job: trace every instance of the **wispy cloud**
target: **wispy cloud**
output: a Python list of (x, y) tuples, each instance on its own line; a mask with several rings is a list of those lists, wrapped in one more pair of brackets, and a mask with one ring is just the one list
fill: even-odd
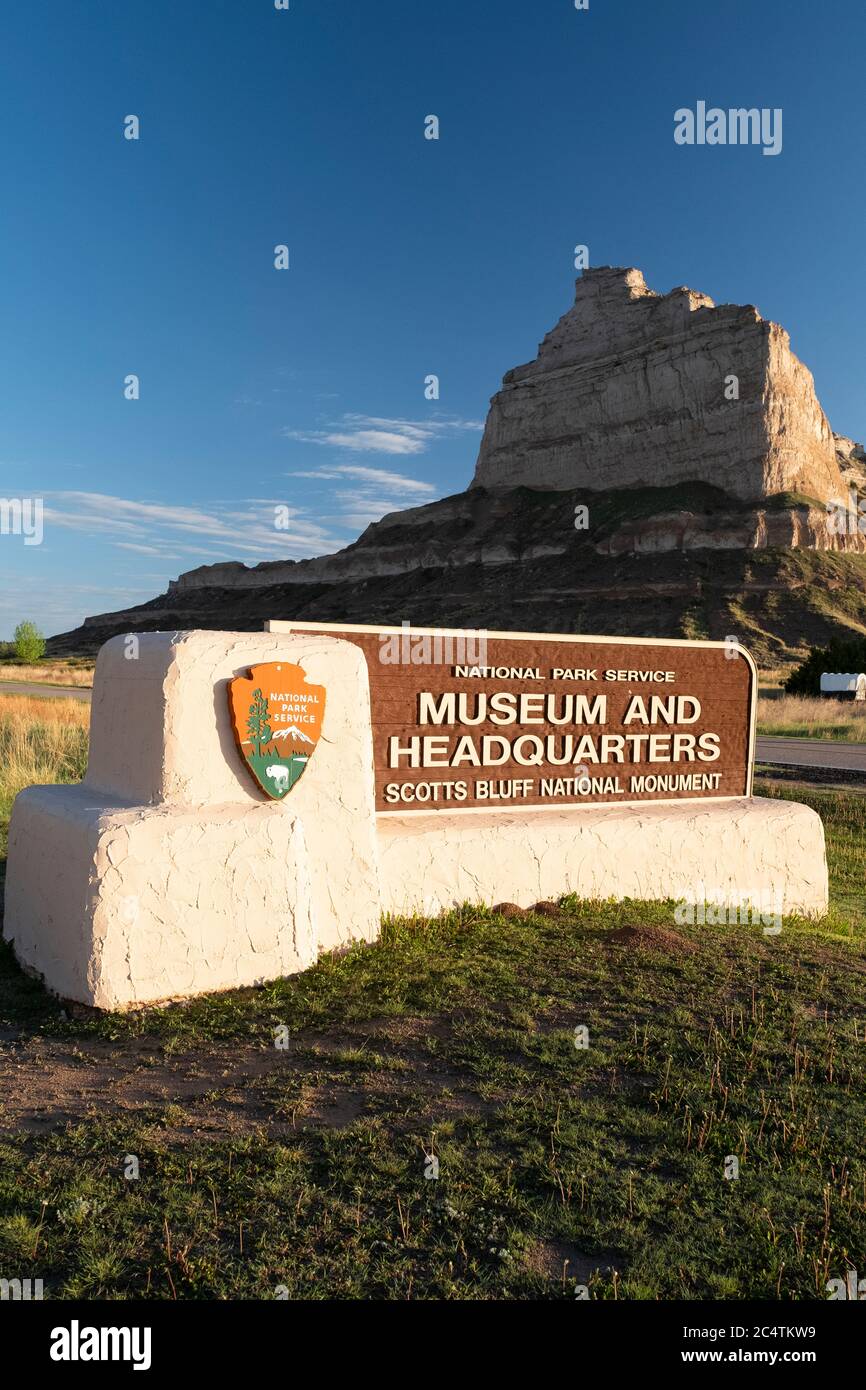
[(340, 490), (335, 493), (334, 500), (340, 511), (333, 519), (339, 523), (358, 532), (389, 513), (405, 510), (407, 506), (420, 505), (433, 499), (426, 498), (408, 499), (404, 496), (398, 498), (388, 497), (372, 489)]
[[(45, 492), (45, 526), (68, 529), (104, 539), (117, 548), (181, 562), (191, 557), (219, 560), (235, 558), (265, 559), (302, 558), (329, 551), (344, 541), (286, 499), (285, 504), (262, 498), (209, 503), (200, 507), (142, 501), (100, 493), (77, 491)], [(288, 530), (275, 525), (276, 506), (289, 506), (290, 522)]]
[[(323, 520), (357, 531), (380, 519), (386, 514), (433, 501), (440, 494), (433, 484), (392, 470), (345, 464), (347, 465), (326, 465), (318, 469), (293, 471), (289, 477), (340, 483), (344, 485), (329, 492), (328, 500), (321, 509)], [(335, 506), (338, 510), (334, 516), (327, 509)], [(353, 488), (346, 484), (357, 484)]]
[(352, 479), (375, 486), (389, 488), (401, 493), (423, 495), (434, 494), (436, 490), (431, 483), (387, 470), (354, 465), (332, 465), (313, 470), (296, 470), (287, 476), (329, 480)]
[[(238, 560), (250, 565), (269, 560), (298, 560), (338, 551), (367, 526), (388, 513), (428, 503), (440, 495), (437, 485), (395, 467), (377, 466), (374, 456), (418, 458), (431, 451), (440, 440), (482, 430), (483, 422), (433, 414), (424, 420), (345, 414), (314, 431), (283, 430), (287, 437), (333, 450), (319, 465), (285, 473), (286, 497), (241, 497), (186, 504), (82, 490), (43, 490), (46, 546), (40, 554), (50, 554), (52, 532), (74, 532), (115, 553), (118, 569), (103, 565), (114, 581), (129, 580), (129, 587), (34, 584), (17, 598), (0, 604), (0, 621), (10, 622), (24, 599), (50, 631), (77, 625), (83, 612), (105, 611), (143, 600), (179, 572), (199, 565)], [(237, 404), (258, 404), (258, 397), (240, 397)], [(278, 524), (289, 509), (288, 529)], [(142, 574), (141, 565), (156, 573)]]
[(349, 413), (322, 430), (297, 430), (286, 427), (282, 432), (287, 438), (352, 452), (370, 452), (396, 456), (419, 455), (425, 453), (433, 441), (444, 436), (465, 431), (475, 432), (484, 428), (481, 422), (434, 415), (423, 421), (371, 416)]
[(123, 549), (142, 554), (156, 556), (162, 558), (175, 558), (179, 560), (180, 556), (170, 556), (163, 550), (156, 546), (151, 546), (132, 542), (120, 541), (113, 542), (118, 549)]

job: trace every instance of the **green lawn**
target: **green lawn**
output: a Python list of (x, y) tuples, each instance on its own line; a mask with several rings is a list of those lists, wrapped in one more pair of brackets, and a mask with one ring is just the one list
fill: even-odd
[(831, 911), (824, 928), (843, 934), (850, 930), (860, 937), (866, 934), (866, 792), (828, 791), (802, 786), (793, 788), (758, 782), (758, 789), (763, 793), (808, 804), (819, 813), (825, 825), (831, 897)]
[[(0, 968), (0, 1223), (0, 1278), (43, 1277), (50, 1297), (272, 1298), (282, 1286), (291, 1298), (574, 1298), (579, 1284), (594, 1298), (820, 1298), (827, 1279), (866, 1265), (866, 1091), (863, 1084), (866, 1053), (866, 797), (797, 791), (826, 818), (833, 880), (833, 911), (821, 925), (791, 919), (777, 938), (756, 927), (676, 927), (671, 904), (561, 902), (556, 909), (512, 918), (469, 907), (436, 920), (390, 922), (378, 944), (324, 959), (310, 971), (270, 986), (135, 1015), (69, 1018), (2, 953)], [(740, 1160), (739, 1179), (725, 1179), (730, 1155)], [(588, 1048), (574, 1045), (579, 1027), (588, 1028)], [(280, 1027), (288, 1029), (288, 1047), (273, 1044)]]

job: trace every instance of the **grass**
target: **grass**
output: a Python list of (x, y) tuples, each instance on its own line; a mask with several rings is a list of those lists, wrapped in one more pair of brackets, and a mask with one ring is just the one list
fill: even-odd
[(758, 783), (761, 794), (797, 801), (811, 806), (821, 817), (825, 827), (831, 895), (830, 911), (823, 928), (843, 935), (849, 929), (855, 937), (866, 936), (866, 795), (856, 792), (828, 791), (811, 787), (780, 787), (766, 783)]
[[(866, 797), (767, 789), (817, 806), (827, 827), (834, 901), (821, 923), (789, 918), (781, 937), (764, 937), (760, 927), (675, 927), (673, 903), (592, 903), (565, 897), (556, 907), (512, 917), (469, 905), (432, 920), (391, 920), (378, 943), (322, 958), (313, 969), (269, 985), (128, 1015), (72, 1017), (0, 952), (0, 1035), (18, 1039), (0, 1047), (0, 1278), (43, 1277), (49, 1298), (145, 1298), (574, 1299), (580, 1285), (598, 1299), (819, 1299), (828, 1281), (866, 1258), (865, 1086)], [(739, 1179), (725, 1179), (730, 1155), (739, 1160)], [(33, 1123), (4, 1123), (17, 1106)], [(588, 1048), (575, 1045), (580, 1027), (588, 1029)]]
[(54, 685), (92, 688), (94, 663), (88, 660), (76, 659), (71, 661), (41, 661), (35, 664), (22, 664), (12, 660), (0, 660), (0, 687), (5, 682), (45, 683)]
[(781, 695), (777, 698), (759, 698), (758, 705), (757, 728), (758, 734), (856, 742), (866, 742), (866, 703), (828, 700), (816, 697)]
[(75, 782), (81, 780), (86, 770), (89, 706), (83, 702), (67, 698), (57, 699), (13, 695), (0, 698), (0, 853), (5, 856), (8, 821), (15, 795), (28, 785), (52, 782)]

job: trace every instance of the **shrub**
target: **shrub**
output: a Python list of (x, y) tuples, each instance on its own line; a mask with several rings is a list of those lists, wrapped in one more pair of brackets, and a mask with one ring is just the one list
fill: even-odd
[(14, 634), (15, 653), (19, 660), (28, 665), (37, 662), (44, 654), (46, 645), (44, 637), (34, 623), (26, 620), (19, 623)]
[(802, 695), (820, 695), (820, 676), (826, 672), (853, 672), (866, 671), (866, 639), (855, 639), (848, 640), (835, 639), (825, 648), (813, 648), (806, 659), (795, 669), (785, 682), (784, 688), (787, 693)]

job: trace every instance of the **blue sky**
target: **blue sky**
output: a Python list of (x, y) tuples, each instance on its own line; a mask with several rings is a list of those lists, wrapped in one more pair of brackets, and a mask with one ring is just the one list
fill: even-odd
[[(788, 328), (835, 429), (861, 439), (866, 431), (862, 255), (866, 156), (862, 88), (866, 12), (851, 0), (662, 0), (591, 0), (588, 12), (568, 0), (291, 0), (288, 12), (265, 0), (155, 0), (135, 5), (109, 0), (22, 0), (5, 8), (0, 66), (0, 496), (45, 498), (44, 543), (0, 534), (0, 638), (27, 616), (49, 633), (159, 593), (182, 570), (224, 559), (300, 558), (342, 547), (382, 513), (459, 490), (470, 481), (487, 404), (506, 370), (527, 360), (573, 298), (573, 246), (588, 244), (591, 264), (639, 265), (656, 291), (687, 283), (722, 302), (752, 303)], [(783, 152), (770, 158), (754, 147), (676, 146), (673, 111), (702, 99), (711, 105), (783, 108)], [(290, 270), (274, 270), (274, 245), (290, 246)], [(291, 508), (290, 531), (274, 529), (274, 506)], [(126, 115), (140, 117), (140, 140), (123, 139)], [(440, 140), (424, 140), (426, 115), (440, 117)], [(440, 400), (424, 399), (427, 374), (440, 376)], [(124, 378), (139, 376), (140, 399), (124, 399)]]

